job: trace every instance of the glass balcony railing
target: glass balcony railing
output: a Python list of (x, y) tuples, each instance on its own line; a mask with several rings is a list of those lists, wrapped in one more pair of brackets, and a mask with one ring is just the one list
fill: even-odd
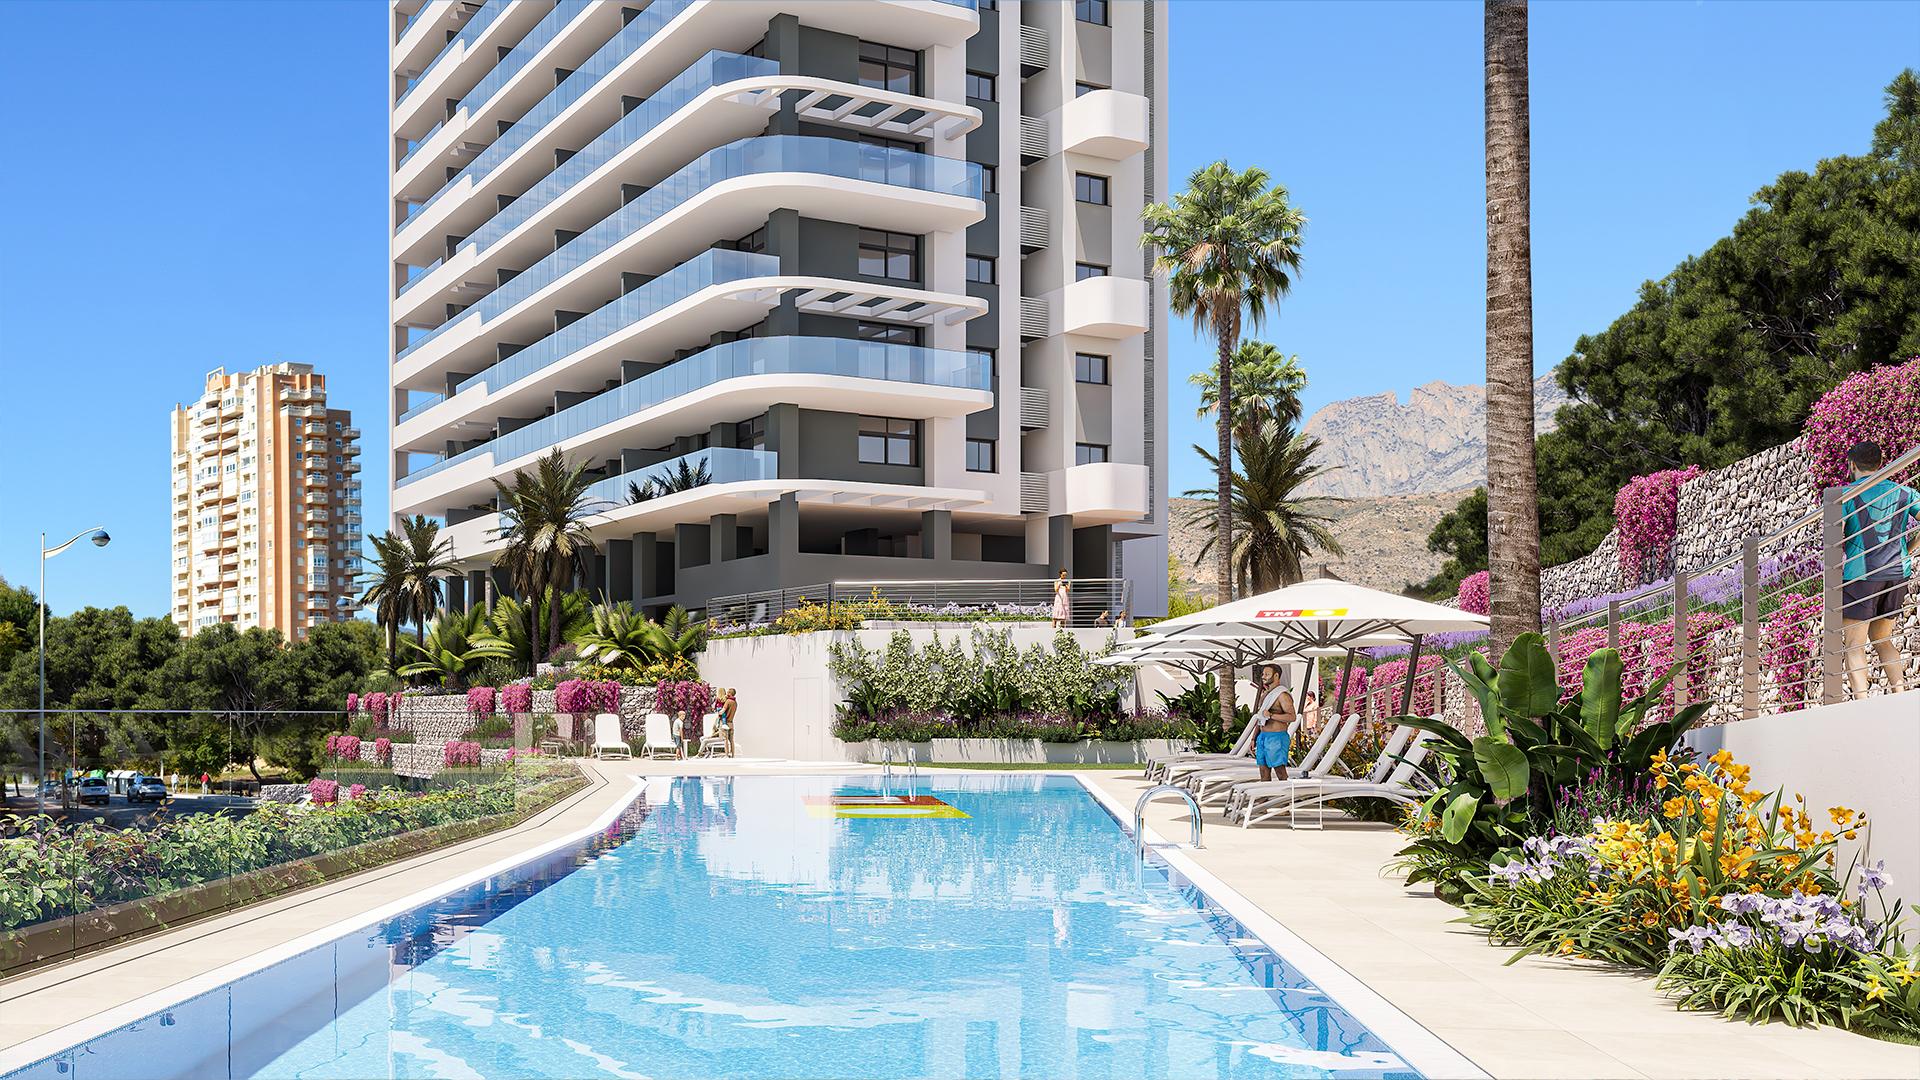
[[(587, 488), (588, 501), (625, 505), (634, 502), (632, 488), (639, 487), (656, 497), (711, 484), (774, 479), (778, 477), (778, 456), (772, 451), (744, 448), (715, 447), (704, 449), (598, 481)], [(704, 466), (705, 478), (700, 478)]]
[[(416, 216), (465, 179), (479, 182), (530, 140), (654, 36), (657, 31), (690, 4), (692, 0), (656, 0), (587, 61), (415, 211)], [(654, 118), (637, 130), (648, 130), (700, 92), (718, 82), (744, 77), (741, 73), (717, 76), (710, 71), (706, 82), (688, 94), (680, 86), (690, 77), (709, 67), (710, 57), (735, 54), (711, 53), (659, 91), (612, 131), (631, 126), (635, 114), (648, 113)], [(563, 190), (591, 170), (573, 168), (573, 162), (590, 155), (591, 144), (561, 168), (573, 176), (559, 190)], [(777, 62), (757, 59), (750, 74), (778, 73)], [(592, 167), (602, 164), (612, 154), (604, 152)], [(665, 103), (673, 101), (667, 108), (655, 107), (655, 102)]]
[(413, 95), (435, 70), (455, 52), (457, 47), (464, 48), (471, 47), (506, 8), (511, 0), (488, 0), (468, 21), (429, 63), (420, 76), (413, 79), (399, 100), (400, 109), (406, 108)]
[(591, 6), (592, 0), (558, 0), (551, 11), (523, 38), (459, 101), (456, 111), (472, 112), (485, 104), (544, 47)]
[[(770, 255), (711, 248), (700, 255), (459, 383), (454, 392), (459, 393), (483, 384), (491, 391), (505, 387), (627, 327), (631, 326), (705, 288), (725, 282), (779, 274), (779, 259)], [(410, 408), (399, 417), (403, 422), (439, 403), (433, 400)]]
[(492, 461), (505, 461), (544, 451), (560, 442), (726, 380), (758, 375), (827, 375), (965, 389), (991, 390), (990, 364), (984, 354), (829, 337), (778, 337), (749, 339), (718, 345), (468, 450), (430, 464), (399, 479), (396, 486), (405, 485), (462, 462), (490, 455)]
[(814, 174), (979, 199), (982, 195), (981, 166), (971, 162), (820, 136), (762, 136), (742, 139), (706, 153), (409, 346), (399, 356), (404, 357), (463, 320), (474, 317), (491, 320), (712, 186), (733, 178), (783, 172)]

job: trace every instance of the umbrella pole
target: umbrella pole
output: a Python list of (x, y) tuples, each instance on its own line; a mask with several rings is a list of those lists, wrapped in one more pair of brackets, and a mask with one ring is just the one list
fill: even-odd
[(1354, 649), (1347, 647), (1337, 692), (1336, 717), (1345, 717), (1347, 700), (1348, 687), (1354, 661)]
[(1412, 642), (1406, 675), (1403, 683), (1402, 706), (1402, 715), (1413, 715), (1413, 694), (1418, 662), (1421, 656), (1424, 635), (1416, 634), (1412, 636)]

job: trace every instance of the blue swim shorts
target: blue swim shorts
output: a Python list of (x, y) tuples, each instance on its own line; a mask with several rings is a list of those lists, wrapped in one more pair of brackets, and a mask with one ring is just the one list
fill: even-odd
[(1285, 731), (1271, 732), (1264, 731), (1257, 734), (1255, 760), (1258, 765), (1273, 768), (1280, 768), (1289, 765), (1291, 734)]

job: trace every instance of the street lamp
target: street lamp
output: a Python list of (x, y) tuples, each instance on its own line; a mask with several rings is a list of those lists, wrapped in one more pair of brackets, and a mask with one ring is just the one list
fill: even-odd
[(38, 782), (36, 792), (37, 813), (45, 813), (46, 756), (46, 628), (47, 608), (46, 585), (46, 560), (60, 554), (84, 537), (88, 537), (96, 547), (106, 547), (111, 540), (104, 528), (97, 527), (91, 530), (84, 530), (64, 543), (52, 548), (46, 546), (46, 533), (41, 534), (41, 553), (39, 579), (39, 702)]

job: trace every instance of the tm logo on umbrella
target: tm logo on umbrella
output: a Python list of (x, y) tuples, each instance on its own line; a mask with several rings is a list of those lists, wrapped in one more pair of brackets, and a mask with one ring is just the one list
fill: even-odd
[(1257, 611), (1253, 617), (1257, 619), (1276, 618), (1327, 618), (1344, 617), (1349, 613), (1349, 608), (1327, 608), (1323, 609), (1278, 609)]

